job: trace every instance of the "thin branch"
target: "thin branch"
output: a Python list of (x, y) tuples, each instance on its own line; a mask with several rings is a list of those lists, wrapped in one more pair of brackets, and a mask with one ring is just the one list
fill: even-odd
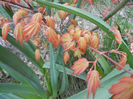
[[(107, 16), (102, 19), (105, 21), (106, 21), (111, 17), (114, 15), (122, 8), (127, 4), (129, 0), (124, 0), (122, 1), (121, 1), (119, 5), (114, 8)], [(95, 27), (89, 31), (94, 31), (100, 27), (95, 26), (97, 27)]]
[(32, 9), (28, 7), (21, 5), (17, 3), (10, 2), (5, 0), (0, 0), (1, 2), (6, 3), (11, 6), (18, 8), (23, 8), (29, 10), (30, 12), (34, 12), (34, 13), (38, 11), (33, 9)]

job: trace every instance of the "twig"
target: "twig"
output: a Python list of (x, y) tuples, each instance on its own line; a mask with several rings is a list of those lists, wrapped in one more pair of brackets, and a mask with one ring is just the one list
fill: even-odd
[[(125, 6), (129, 0), (124, 0), (122, 1), (121, 1), (119, 5), (114, 8), (107, 16), (102, 19), (105, 21), (106, 21), (111, 17), (116, 14), (119, 10)], [(97, 27), (95, 27), (89, 31), (94, 31), (100, 27), (95, 26)]]
[(10, 2), (5, 0), (0, 0), (2, 2), (6, 3), (11, 6), (18, 8), (23, 8), (29, 10), (31, 12), (35, 12), (33, 13), (37, 12), (37, 10), (29, 8), (29, 7), (24, 6), (17, 3)]

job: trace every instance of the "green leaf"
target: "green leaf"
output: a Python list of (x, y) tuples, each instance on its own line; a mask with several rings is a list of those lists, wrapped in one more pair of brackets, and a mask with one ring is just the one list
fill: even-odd
[[(74, 14), (81, 17), (82, 18), (83, 18), (93, 23), (99, 27), (104, 31), (111, 37), (112, 37), (113, 40), (114, 38), (113, 33), (115, 32), (113, 31), (112, 30), (111, 26), (98, 17), (97, 17), (86, 11), (81, 9), (65, 5), (62, 5), (58, 3), (56, 3), (40, 0), (36, 0), (41, 6), (45, 5), (47, 6), (61, 10), (63, 10), (70, 13)], [(131, 68), (132, 67), (133, 69), (133, 61), (132, 63), (133, 56), (128, 48), (128, 47), (123, 40), (122, 43), (120, 47), (123, 51), (127, 53), (128, 62)]]
[[(55, 67), (56, 65), (56, 70), (58, 70), (60, 72), (64, 72), (64, 67), (62, 65), (56, 64)], [(73, 75), (74, 76), (83, 80), (86, 80), (86, 75), (87, 74), (83, 73), (78, 76)], [(66, 74), (71, 75), (72, 75), (72, 73), (74, 72), (72, 70), (66, 67), (65, 68)], [(47, 62), (43, 65), (43, 68), (50, 68), (50, 64), (51, 63)]]
[(21, 84), (5, 83), (1, 83), (0, 86), (0, 93), (8, 93), (21, 94), (34, 94), (38, 95), (37, 91), (31, 87), (27, 85)]
[[(111, 87), (111, 86), (119, 81), (117, 80), (124, 76), (130, 76), (130, 75), (122, 70), (123, 71), (117, 71), (119, 70), (115, 69), (111, 72), (101, 80), (101, 86), (97, 91), (95, 97), (95, 99), (110, 99), (112, 97), (112, 93), (111, 95), (108, 91)], [(72, 96), (67, 98), (68, 99), (86, 99), (87, 97), (87, 89), (84, 90)], [(92, 99), (92, 93), (90, 96), (90, 99)], [(131, 68), (127, 68), (130, 69), (131, 71)]]
[(50, 71), (51, 83), (53, 95), (54, 99), (57, 95), (57, 91), (59, 90), (57, 90), (58, 82), (58, 74), (56, 73), (58, 73), (55, 66), (55, 61), (54, 54), (53, 47), (51, 43), (49, 43), (50, 53)]
[(46, 97), (47, 97), (47, 94), (46, 93), (43, 89), (40, 84), (40, 82), (37, 76), (26, 64), (15, 55), (8, 50), (8, 49), (1, 46), (0, 47), (0, 67), (4, 69), (11, 75), (16, 79), (24, 83), (26, 83), (30, 85), (36, 89), (41, 96)]
[(9, 18), (10, 20), (11, 17), (2, 6), (1, 4), (0, 6), (0, 11), (4, 16)]
[(0, 99), (24, 99), (13, 94), (9, 93), (8, 94), (4, 93), (5, 94), (0, 94)]

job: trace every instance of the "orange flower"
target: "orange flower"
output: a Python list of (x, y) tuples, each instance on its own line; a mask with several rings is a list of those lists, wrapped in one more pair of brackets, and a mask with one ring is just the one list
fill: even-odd
[(91, 36), (91, 32), (90, 32), (86, 30), (84, 31), (83, 31), (81, 35), (83, 35), (83, 36), (85, 39), (88, 45), (89, 44), (90, 46)]
[(52, 28), (53, 30), (55, 26), (55, 24), (54, 19), (49, 16), (47, 16), (46, 19), (46, 24), (47, 26)]
[(75, 63), (74, 61), (74, 65), (71, 67), (74, 71), (72, 74), (72, 75), (76, 74), (77, 77), (79, 75), (86, 70), (89, 66), (89, 63), (87, 59), (85, 58), (82, 58), (78, 59)]
[(42, 14), (40, 13), (35, 13), (32, 17), (32, 22), (39, 22), (39, 24), (42, 20)]
[(93, 36), (92, 34), (91, 39), (90, 44), (91, 42), (90, 46), (96, 49), (98, 49), (100, 42), (99, 37), (97, 33), (93, 33)]
[(119, 83), (116, 84), (111, 87), (109, 91), (111, 94), (115, 94), (114, 95), (112, 99), (133, 99), (133, 77), (132, 77), (124, 76), (126, 77), (122, 77), (119, 82)]
[[(122, 66), (125, 66), (127, 61), (127, 54), (123, 52), (122, 55), (122, 56), (118, 63)], [(122, 70), (122, 67), (121, 69), (118, 65), (117, 68), (118, 70)]]
[(70, 57), (69, 53), (66, 51), (64, 54), (64, 63), (67, 64), (68, 60), (69, 62)]
[(22, 1), (20, 0), (9, 0), (9, 2), (20, 3)]
[(68, 28), (69, 29), (67, 29), (69, 33), (72, 29), (73, 31), (75, 27), (72, 23)]
[(19, 23), (15, 26), (14, 33), (16, 40), (18, 39), (21, 45), (23, 46), (23, 42), (22, 44), (23, 40), (23, 32), (24, 24), (23, 23)]
[(122, 41), (122, 39), (121, 35), (119, 31), (116, 27), (113, 27), (112, 30), (114, 30), (115, 33), (113, 34), (115, 37), (116, 42), (120, 45)]
[(24, 38), (26, 42), (32, 37), (36, 35), (37, 33), (38, 35), (38, 31), (39, 32), (41, 27), (40, 23), (39, 23), (35, 21), (34, 22), (30, 22), (30, 23), (24, 26), (24, 31), (23, 29), (24, 34)]
[(57, 35), (57, 34), (54, 29), (53, 29), (49, 27), (46, 32), (45, 35), (48, 39), (50, 43), (51, 42), (53, 45), (53, 46), (57, 48), (60, 44), (60, 35)]
[(77, 21), (73, 19), (69, 19), (70, 23), (74, 25), (75, 26), (79, 25), (78, 24)]
[(87, 43), (84, 37), (80, 37), (78, 43), (79, 49), (85, 53), (87, 48)]
[(73, 35), (73, 40), (79, 40), (79, 39), (81, 35), (81, 31), (82, 33), (81, 29), (77, 28), (76, 27), (75, 32)]
[(60, 19), (65, 20), (66, 16), (67, 16), (67, 12), (60, 10), (59, 10), (58, 14), (60, 18)]
[(75, 47), (76, 43), (73, 41), (72, 40), (72, 36), (68, 33), (64, 33), (66, 34), (63, 34), (61, 39), (62, 43), (62, 45), (65, 51), (68, 50), (73, 49)]
[(13, 21), (15, 25), (19, 22), (20, 18), (21, 20), (23, 16), (28, 14), (28, 11), (22, 8), (23, 9), (19, 9), (13, 16)]
[(7, 36), (9, 31), (10, 31), (10, 28), (8, 23), (5, 23), (2, 28), (2, 36), (4, 41), (6, 41)]
[(74, 4), (78, 2), (78, 0), (73, 0), (73, 2)]
[(88, 92), (87, 99), (89, 99), (89, 96), (92, 91), (93, 94), (93, 99), (94, 99), (95, 93), (96, 95), (96, 91), (99, 87), (100, 89), (100, 78), (99, 80), (100, 77), (99, 72), (95, 70), (91, 70), (93, 71), (89, 71), (87, 75), (88, 85), (87, 83), (87, 88)]
[(41, 53), (40, 49), (36, 49), (35, 52), (35, 57), (36, 61), (38, 61), (39, 63), (40, 59), (40, 55)]
[(39, 37), (35, 37), (33, 40), (33, 44), (36, 46), (37, 46), (41, 43), (41, 39)]

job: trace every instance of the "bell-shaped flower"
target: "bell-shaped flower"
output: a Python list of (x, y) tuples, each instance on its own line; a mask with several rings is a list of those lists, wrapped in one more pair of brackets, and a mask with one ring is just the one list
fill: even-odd
[(35, 13), (32, 17), (32, 22), (39, 22), (39, 24), (42, 20), (42, 18), (43, 18), (41, 13)]
[(76, 74), (77, 77), (79, 75), (86, 70), (89, 66), (89, 61), (85, 58), (81, 58), (79, 59), (75, 62), (74, 63), (74, 64), (71, 68), (75, 71), (71, 74), (73, 75)]
[(95, 93), (96, 95), (96, 91), (99, 87), (100, 89), (100, 76), (98, 71), (94, 70), (90, 70), (87, 75), (87, 82), (88, 80), (87, 88), (88, 92), (87, 97), (87, 99), (89, 99), (89, 98), (91, 91), (93, 95), (93, 99), (94, 99)]
[(60, 10), (59, 10), (58, 14), (60, 18), (60, 19), (65, 20), (66, 16), (67, 16), (67, 12)]
[(24, 38), (26, 42), (32, 37), (39, 33), (41, 26), (39, 22), (33, 21), (35, 22), (30, 22), (30, 23), (24, 26), (24, 31), (23, 29), (24, 34)]
[(69, 53), (66, 51), (64, 54), (64, 63), (67, 64), (68, 60), (69, 62), (70, 57)]
[(36, 49), (35, 52), (35, 58), (38, 63), (40, 60), (40, 56), (41, 52), (40, 49)]
[(122, 77), (118, 83), (113, 85), (110, 89), (109, 91), (111, 94), (115, 94), (114, 95), (112, 99), (133, 99), (133, 77), (123, 76), (125, 77)]
[(47, 16), (46, 19), (46, 24), (47, 26), (52, 28), (53, 30), (55, 26), (55, 19), (54, 19), (49, 16)]
[(78, 45), (79, 49), (85, 53), (87, 48), (87, 43), (84, 37), (80, 37), (78, 41)]
[(7, 37), (9, 30), (10, 32), (10, 28), (8, 23), (5, 23), (2, 28), (2, 37), (5, 42)]
[(16, 40), (18, 39), (21, 45), (23, 46), (23, 29), (25, 24), (21, 23), (19, 23), (15, 26), (14, 33)]

